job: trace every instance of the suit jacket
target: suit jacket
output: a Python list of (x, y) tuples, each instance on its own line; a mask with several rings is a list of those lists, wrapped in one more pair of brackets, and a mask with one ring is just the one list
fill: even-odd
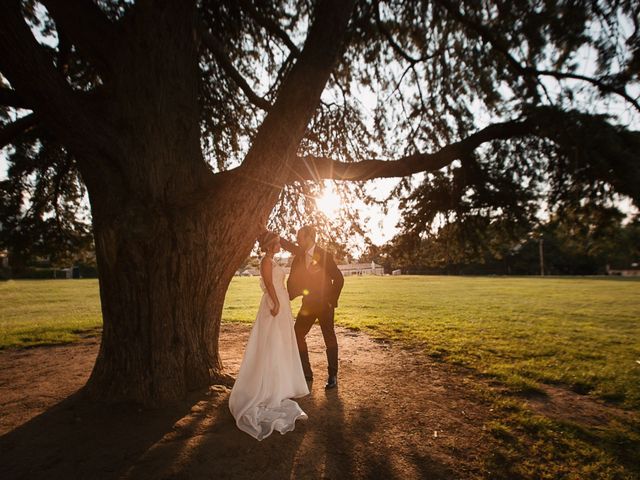
[(329, 305), (334, 308), (338, 306), (338, 301), (344, 282), (343, 276), (332, 257), (328, 252), (316, 245), (314, 251), (311, 263), (308, 270), (305, 263), (306, 251), (296, 244), (285, 239), (281, 238), (280, 242), (283, 248), (294, 254), (294, 258), (291, 267), (291, 271), (287, 281), (287, 289), (291, 300), (303, 294), (303, 304), (311, 304), (319, 306)]

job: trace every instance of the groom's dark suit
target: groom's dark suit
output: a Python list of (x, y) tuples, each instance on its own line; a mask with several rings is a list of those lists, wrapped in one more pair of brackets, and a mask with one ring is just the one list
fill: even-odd
[(338, 347), (334, 327), (334, 310), (337, 306), (344, 280), (331, 255), (315, 244), (313, 255), (308, 258), (307, 252), (296, 244), (281, 238), (280, 242), (282, 247), (294, 254), (291, 270), (287, 282), (287, 288), (291, 300), (302, 294), (302, 304), (295, 323), (294, 327), (304, 373), (308, 377), (312, 376), (305, 337), (317, 318), (319, 321), (326, 348), (329, 376), (336, 376), (338, 369)]

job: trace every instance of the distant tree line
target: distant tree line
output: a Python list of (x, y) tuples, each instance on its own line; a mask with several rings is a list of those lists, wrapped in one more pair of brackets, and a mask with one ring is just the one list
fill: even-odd
[(539, 275), (543, 267), (545, 275), (599, 275), (607, 273), (608, 268), (614, 269), (627, 268), (640, 262), (640, 217), (625, 220), (625, 215), (615, 208), (584, 206), (557, 212), (549, 219), (528, 230), (515, 231), (505, 227), (505, 221), (448, 223), (432, 234), (420, 235), (405, 232), (383, 246), (370, 246), (360, 261), (373, 261), (384, 266), (387, 273), (399, 268), (406, 274), (483, 274), (508, 275)]

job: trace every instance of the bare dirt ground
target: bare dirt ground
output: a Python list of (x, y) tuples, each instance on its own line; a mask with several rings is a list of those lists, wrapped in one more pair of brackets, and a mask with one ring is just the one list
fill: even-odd
[[(493, 419), (491, 405), (479, 399), (473, 387), (479, 381), (471, 373), (408, 350), (374, 341), (365, 334), (338, 328), (340, 351), (339, 388), (324, 391), (326, 361), (319, 327), (315, 325), (308, 338), (315, 381), (310, 395), (298, 401), (310, 418), (297, 424), (295, 431), (282, 436), (277, 432), (260, 443), (237, 429), (228, 408), (229, 389), (220, 385), (194, 394), (180, 404), (170, 408), (149, 410), (130, 405), (108, 406), (86, 403), (79, 390), (89, 376), (98, 348), (99, 338), (88, 338), (77, 344), (0, 352), (0, 478), (57, 478), (196, 479), (220, 478), (245, 479), (303, 479), (398, 478), (453, 479), (492, 476), (483, 467), (495, 444), (484, 425)], [(605, 407), (574, 394), (569, 400), (565, 391), (549, 392), (549, 399), (532, 401), (531, 406), (558, 417), (566, 411), (576, 416), (575, 402), (587, 402), (582, 408), (592, 421), (607, 413)], [(221, 337), (221, 354), (230, 374), (238, 371), (250, 326), (225, 323)]]

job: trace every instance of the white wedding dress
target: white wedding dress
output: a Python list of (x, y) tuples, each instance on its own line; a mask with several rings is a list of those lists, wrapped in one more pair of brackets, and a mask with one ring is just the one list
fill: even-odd
[(282, 434), (294, 430), (296, 419), (306, 419), (307, 415), (292, 398), (297, 398), (309, 394), (299, 355), (293, 326), (294, 322), (287, 290), (285, 284), (285, 271), (273, 260), (272, 276), (274, 288), (280, 304), (280, 310), (275, 317), (271, 315), (271, 300), (261, 277), (260, 284), (264, 293), (259, 308), (246, 348), (242, 363), (229, 399), (229, 407), (239, 429), (259, 440), (263, 440), (275, 430)]

